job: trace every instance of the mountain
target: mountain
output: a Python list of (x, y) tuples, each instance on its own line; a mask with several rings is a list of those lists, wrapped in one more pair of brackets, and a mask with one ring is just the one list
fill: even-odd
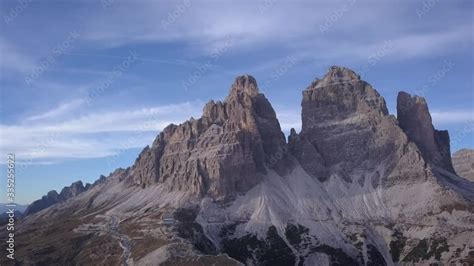
[(471, 181), (474, 181), (474, 150), (470, 149), (461, 149), (453, 154), (452, 158), (453, 164), (455, 170), (458, 175), (467, 179)]
[(400, 92), (397, 99), (397, 109), (398, 119), (400, 126), (405, 132), (410, 140), (417, 144), (417, 146), (422, 153), (425, 160), (429, 163), (440, 166), (452, 173), (455, 173), (452, 165), (451, 158), (449, 134), (446, 130), (438, 130), (434, 129), (427, 104), (424, 98), (417, 96), (412, 96), (404, 92)]
[[(100, 184), (105, 181), (105, 176), (101, 175), (98, 180), (97, 180), (92, 184), (87, 183), (84, 187), (82, 181), (77, 181), (73, 183), (69, 186), (64, 187), (59, 194), (54, 190), (50, 191), (40, 199), (33, 202), (26, 209), (23, 214), (24, 217), (40, 211), (49, 207), (55, 204), (63, 202), (80, 194), (94, 186)], [(122, 169), (117, 169), (118, 171)]]
[(29, 215), (18, 224), (16, 257), (19, 264), (56, 265), (75, 264), (94, 265), (104, 263), (115, 265), (351, 265), (437, 264), (468, 264), (474, 262), (474, 183), (457, 176), (452, 168), (448, 132), (434, 129), (427, 104), (423, 98), (400, 92), (397, 101), (397, 117), (389, 114), (383, 97), (368, 83), (350, 69), (333, 66), (323, 78), (312, 82), (302, 93), (302, 128), (300, 132), (292, 129), (287, 142), (270, 102), (259, 92), (256, 80), (247, 74), (237, 77), (224, 101), (211, 101), (204, 106), (202, 117), (166, 127), (149, 146), (145, 147), (131, 167), (117, 170), (83, 192)]
[(85, 188), (81, 180), (73, 183), (69, 186), (63, 188), (59, 194), (54, 190), (50, 191), (44, 196), (42, 198), (31, 203), (25, 211), (24, 214), (25, 217), (34, 213), (38, 212), (51, 206), (52, 205), (62, 202), (74, 197), (88, 189), (90, 184), (87, 184)]

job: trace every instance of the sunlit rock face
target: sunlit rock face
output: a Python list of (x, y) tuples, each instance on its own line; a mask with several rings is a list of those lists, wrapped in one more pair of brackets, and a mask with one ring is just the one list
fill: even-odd
[(291, 161), (286, 159), (287, 150), (285, 140), (274, 111), (271, 105), (264, 95), (259, 92), (256, 80), (251, 75), (238, 76), (232, 85), (229, 94), (223, 102), (217, 102), (211, 101), (205, 105), (202, 117), (198, 119), (191, 119), (179, 125), (171, 125), (165, 128), (156, 139), (151, 147), (143, 150), (132, 169), (132, 174), (135, 181), (138, 185), (146, 186), (157, 183), (167, 183), (170, 190), (190, 191), (199, 196), (209, 195), (215, 199), (223, 199), (234, 196), (239, 192), (245, 192), (259, 182), (268, 169), (273, 169), (282, 175), (291, 169)]

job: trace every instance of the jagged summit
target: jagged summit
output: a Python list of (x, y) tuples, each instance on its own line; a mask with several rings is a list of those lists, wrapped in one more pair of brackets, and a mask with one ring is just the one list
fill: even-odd
[(397, 98), (397, 102), (400, 101), (400, 104), (406, 104), (404, 105), (406, 106), (400, 105), (400, 108), (404, 108), (407, 109), (413, 106), (414, 105), (416, 105), (425, 109), (428, 111), (427, 103), (425, 98), (421, 96), (416, 95), (412, 95), (404, 91), (400, 91), (398, 94)]
[(357, 74), (352, 70), (348, 68), (337, 66), (331, 66), (328, 70), (328, 71), (322, 79), (317, 79), (307, 88), (310, 89), (314, 89), (331, 85), (334, 85), (339, 83), (343, 83), (360, 81), (360, 76)]
[(231, 87), (231, 95), (234, 91), (237, 92), (242, 92), (252, 96), (258, 95), (259, 92), (257, 83), (256, 79), (253, 76), (246, 74), (237, 77)]
[(254, 97), (258, 95), (259, 95), (257, 80), (253, 77), (251, 75), (245, 74), (246, 75), (237, 76), (234, 81), (234, 82), (230, 88), (230, 90), (229, 94), (226, 99), (226, 101), (231, 101), (232, 99), (236, 99), (241, 98), (245, 96)]
[(433, 126), (431, 117), (426, 100), (422, 97), (414, 95), (414, 96), (402, 91), (398, 93), (397, 102), (397, 117), (400, 126), (405, 132), (410, 140), (417, 144), (424, 157), (428, 162), (442, 167), (454, 174), (454, 171), (451, 160), (450, 145), (450, 141), (448, 132), (443, 130), (436, 130)]
[[(417, 158), (415, 147), (401, 151), (409, 143), (404, 133), (398, 126), (394, 117), (389, 115), (384, 98), (368, 83), (364, 81), (353, 71), (347, 68), (337, 67), (331, 67), (322, 80), (319, 80), (303, 92), (302, 109), (302, 120), (301, 141), (295, 141), (295, 135), (292, 139), (296, 146), (292, 147), (305, 170), (316, 177), (326, 181), (330, 172), (348, 182), (358, 182), (363, 183), (369, 180), (375, 188), (380, 184), (381, 180), (389, 181), (388, 176), (405, 179), (424, 176), (423, 171), (413, 172), (405, 171), (401, 165), (395, 164), (403, 155), (422, 166), (424, 162), (421, 158)], [(383, 170), (381, 162), (386, 163)], [(361, 171), (365, 173), (360, 176)]]
[(51, 206), (58, 203), (63, 202), (80, 194), (87, 190), (92, 186), (88, 183), (84, 186), (82, 181), (77, 181), (68, 186), (64, 187), (59, 194), (56, 190), (49, 191), (44, 197), (31, 203), (25, 211), (24, 214), (26, 216), (33, 214)]
[(236, 78), (225, 101), (209, 101), (204, 108), (202, 117), (198, 119), (191, 119), (179, 125), (171, 125), (165, 128), (157, 138), (151, 148), (143, 150), (131, 171), (131, 176), (136, 184), (144, 187), (166, 183), (170, 190), (191, 192), (196, 197), (210, 196), (215, 199), (223, 199), (235, 197), (239, 193), (245, 192), (260, 182), (269, 169), (273, 169), (282, 175), (290, 168), (288, 159), (284, 163), (286, 156), (286, 143), (275, 113), (271, 105), (264, 95), (259, 93), (256, 80), (251, 75), (244, 75)]
[[(388, 115), (388, 110), (384, 99), (370, 84), (365, 81), (360, 79), (360, 76), (350, 69), (345, 67), (331, 66), (322, 79), (316, 79), (303, 93), (302, 110), (303, 130), (308, 126), (313, 126), (314, 122), (308, 123), (305, 109), (319, 109), (326, 105), (327, 110), (321, 110), (326, 115), (331, 116), (328, 118), (339, 117), (346, 117), (351, 113), (355, 112), (360, 113), (376, 112), (384, 115)], [(312, 117), (309, 119), (324, 120), (327, 118), (323, 117)]]

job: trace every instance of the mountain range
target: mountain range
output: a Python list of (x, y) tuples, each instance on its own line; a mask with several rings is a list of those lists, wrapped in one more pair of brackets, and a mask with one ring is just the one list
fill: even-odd
[[(26, 211), (27, 216), (17, 226), (16, 263), (27, 265), (255, 265), (395, 265), (402, 264), (441, 265), (474, 263), (474, 183), (456, 174), (451, 159), (449, 133), (433, 127), (427, 103), (424, 98), (400, 92), (397, 98), (397, 116), (389, 114), (384, 98), (367, 82), (349, 68), (332, 66), (322, 79), (315, 79), (302, 93), (301, 113), (302, 125), (300, 132), (293, 129), (286, 140), (272, 105), (259, 90), (255, 77), (245, 75), (237, 77), (224, 101), (210, 101), (204, 106), (202, 116), (177, 125), (171, 124), (161, 131), (152, 144), (144, 148), (132, 166), (114, 171), (91, 185), (77, 183), (31, 204)], [(1, 264), (10, 263), (2, 255)]]

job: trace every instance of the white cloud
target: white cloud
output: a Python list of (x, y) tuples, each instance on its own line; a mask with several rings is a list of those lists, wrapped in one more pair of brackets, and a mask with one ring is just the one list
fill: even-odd
[(32, 116), (27, 118), (27, 120), (38, 120), (54, 118), (59, 117), (62, 115), (66, 114), (77, 108), (83, 104), (84, 104), (84, 100), (82, 99), (75, 99), (75, 100), (68, 102), (62, 103), (57, 107), (44, 113)]
[[(470, 49), (472, 25), (468, 24), (470, 13), (449, 3), (439, 3), (433, 14), (427, 14), (420, 20), (415, 11), (421, 5), (409, 1), (397, 2), (356, 1), (349, 6), (350, 0), (336, 1), (296, 1), (208, 1), (198, 4), (193, 1), (130, 2), (117, 0), (105, 10), (92, 3), (88, 11), (77, 16), (71, 16), (72, 24), (81, 24), (81, 43), (77, 45), (92, 49), (92, 56), (116, 57), (112, 55), (94, 54), (94, 49), (98, 49), (129, 45), (140, 43), (180, 43), (179, 49), (188, 49), (181, 55), (185, 58), (207, 55), (218, 47), (230, 37), (233, 41), (233, 45), (227, 54), (241, 53), (265, 47), (277, 48), (283, 51), (278, 57), (287, 55), (315, 60), (328, 65), (337, 64), (344, 60), (352, 60), (358, 63), (365, 62), (386, 41), (393, 41), (393, 51), (387, 59), (398, 60), (439, 54), (445, 52), (461, 52), (461, 48)], [(24, 71), (32, 65), (28, 57), (8, 48), (7, 58), (1, 60), (11, 68)], [(194, 66), (196, 62), (173, 60), (152, 59), (144, 55), (140, 60), (161, 63)], [(330, 29), (324, 33), (320, 32), (320, 25), (326, 25), (329, 19)], [(54, 31), (45, 31), (44, 39), (53, 39), (48, 34), (59, 34)], [(78, 51), (71, 51), (68, 56), (82, 56)], [(334, 20), (333, 15), (342, 10), (342, 15)], [(75, 17), (81, 18), (81, 21), (74, 21)], [(436, 10), (447, 10), (440, 14)], [(46, 41), (38, 39), (39, 44)], [(166, 27), (162, 26), (163, 22), (167, 23)], [(58, 28), (63, 24), (57, 23)]]
[(463, 110), (441, 111), (432, 111), (431, 113), (432, 119), (434, 124), (443, 124), (462, 123), (467, 122), (474, 121), (474, 110), (472, 109), (470, 110)]
[(48, 162), (74, 158), (94, 158), (111, 156), (131, 148), (142, 148), (151, 143), (158, 132), (171, 123), (180, 123), (186, 120), (191, 116), (200, 116), (202, 102), (189, 102), (130, 110), (98, 112), (90, 113), (76, 117), (55, 121), (59, 117), (76, 112), (71, 106), (81, 102), (77, 100), (67, 104), (63, 104), (49, 111), (39, 115), (27, 118), (28, 123), (11, 125), (0, 125), (0, 150), (8, 152), (14, 152), (19, 161), (37, 160)]
[(442, 31), (427, 33), (408, 34), (400, 37), (394, 40), (394, 53), (398, 59), (401, 55), (404, 59), (408, 57), (414, 58), (439, 53), (461, 43), (471, 34), (472, 27), (463, 27), (461, 28), (451, 29)]

